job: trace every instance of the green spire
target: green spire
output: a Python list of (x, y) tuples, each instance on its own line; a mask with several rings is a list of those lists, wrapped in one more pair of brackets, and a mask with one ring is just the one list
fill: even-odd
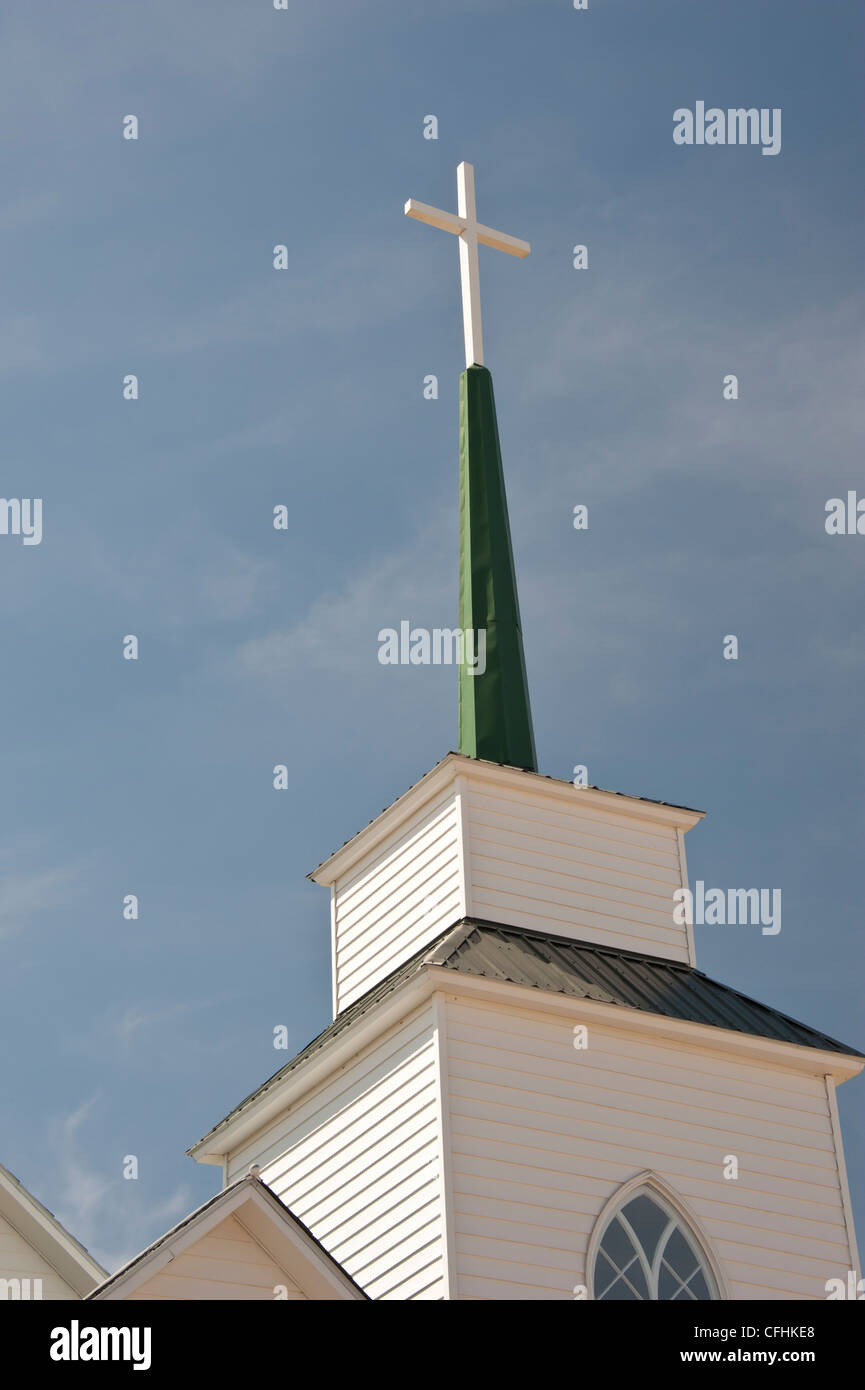
[[(466, 661), (459, 666), (459, 703), (458, 750), (463, 755), (537, 771), (514, 566), (491, 374), (484, 366), (472, 365), (460, 377), (460, 543), (459, 626), (464, 632), (473, 631), (473, 639), (466, 638)], [(485, 665), (477, 657), (483, 653), (478, 633), (486, 633)], [(472, 674), (470, 659), (476, 660), (478, 674)]]

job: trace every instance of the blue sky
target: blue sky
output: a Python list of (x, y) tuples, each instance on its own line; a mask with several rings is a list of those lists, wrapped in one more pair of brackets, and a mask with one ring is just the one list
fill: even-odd
[[(463, 352), (454, 239), (403, 218), (407, 196), (455, 209), (457, 162), (475, 163), (480, 219), (533, 243), (527, 262), (481, 250), (486, 359), (494, 375), (541, 771), (566, 778), (578, 762), (600, 786), (706, 809), (708, 817), (687, 839), (691, 880), (783, 889), (783, 931), (772, 938), (750, 928), (697, 928), (698, 963), (707, 973), (862, 1048), (862, 538), (825, 535), (825, 499), (865, 485), (862, 469), (861, 101), (862, 17), (858, 4), (595, 0), (580, 14), (565, 0), (450, 0), (272, 6), (269, 0), (202, 0), (7, 6), (0, 29), (2, 305), (3, 496), (44, 498), (43, 544), (0, 536), (3, 768), (0, 808), (0, 1032), (7, 1061), (0, 1098), (0, 1158), (111, 1268), (217, 1190), (219, 1171), (196, 1166), (183, 1151), (286, 1058), (271, 1047), (277, 1023), (298, 1049), (329, 1020), (329, 905), (304, 875), (456, 744), (456, 682), (449, 669), (380, 667), (375, 636), (382, 626), (455, 624), (457, 557), (457, 387)], [(672, 112), (695, 104), (782, 108), (782, 151), (674, 146)], [(860, 1081), (838, 1092), (855, 1205), (865, 1219), (865, 1140)], [(576, 503), (590, 506), (589, 531), (576, 534), (570, 520)], [(740, 636), (739, 662), (721, 660), (724, 634)], [(124, 634), (140, 637), (139, 662), (121, 660)], [(122, 921), (125, 893), (140, 895), (140, 920)], [(140, 376), (140, 400), (122, 401), (125, 373)], [(139, 141), (120, 138), (125, 114), (140, 117)], [(289, 766), (289, 791), (272, 790), (274, 764)], [(740, 400), (721, 399), (727, 372), (739, 375)], [(139, 1156), (139, 1181), (122, 1180), (124, 1155)], [(290, 269), (273, 271), (274, 244), (288, 245)], [(572, 269), (574, 244), (589, 246), (589, 270)], [(425, 374), (439, 376), (439, 400), (422, 398)], [(288, 531), (270, 525), (277, 503), (289, 506)], [(439, 117), (439, 140), (422, 139), (427, 113)]]

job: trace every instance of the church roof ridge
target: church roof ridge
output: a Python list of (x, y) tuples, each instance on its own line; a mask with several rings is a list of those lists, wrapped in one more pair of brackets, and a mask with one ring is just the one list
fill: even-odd
[(344, 1277), (351, 1284), (368, 1300), (369, 1295), (363, 1290), (306, 1225), (256, 1173), (249, 1172), (242, 1175), (224, 1187), (129, 1260), (88, 1294), (85, 1301), (97, 1299), (170, 1240), (175, 1239), (212, 1209), (221, 1204), (226, 1205), (246, 1185), (252, 1191), (259, 1191), (271, 1202), (282, 1217), (291, 1221)]
[[(82, 1242), (71, 1233), (54, 1213), (37, 1198), (11, 1170), (0, 1164), (0, 1217), (7, 1198), (17, 1204), (18, 1209), (38, 1226), (47, 1240), (59, 1250), (64, 1249), (79, 1268), (95, 1281), (107, 1273), (101, 1264)], [(72, 1285), (73, 1280), (68, 1269), (63, 1276)], [(17, 1218), (13, 1223), (17, 1228), (19, 1223)]]

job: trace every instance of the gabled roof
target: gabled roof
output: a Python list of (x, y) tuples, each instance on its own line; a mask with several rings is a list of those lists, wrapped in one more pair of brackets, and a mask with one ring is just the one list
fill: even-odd
[(865, 1057), (862, 1052), (710, 978), (695, 968), (659, 957), (472, 918), (462, 918), (344, 1010), (297, 1055), (247, 1097), (188, 1151), (192, 1156), (212, 1136), (401, 987), (431, 967), (621, 1007), (625, 1009), (853, 1057)]
[(367, 1300), (368, 1296), (351, 1278), (305, 1225), (253, 1171), (226, 1187), (173, 1227), (96, 1288), (87, 1298), (97, 1300), (124, 1300), (145, 1282), (153, 1278), (230, 1216), (238, 1216), (251, 1235), (311, 1298), (318, 1300)]
[(0, 1214), (67, 1284), (82, 1298), (105, 1277), (106, 1271), (89, 1253), (61, 1224), (54, 1215), (27, 1190), (16, 1176), (0, 1164)]

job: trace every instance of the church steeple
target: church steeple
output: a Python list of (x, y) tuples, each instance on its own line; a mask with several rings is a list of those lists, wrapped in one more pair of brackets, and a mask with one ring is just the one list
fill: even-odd
[(483, 673), (463, 662), (459, 669), (458, 751), (462, 754), (537, 772), (536, 759), (511, 540), (491, 374), (483, 365), (470, 365), (460, 378), (460, 524), (459, 625), (463, 631), (486, 632), (486, 649)]
[(522, 258), (530, 254), (530, 244), (477, 223), (473, 166), (462, 162), (458, 168), (458, 216), (410, 199), (404, 208), (407, 215), (458, 235), (467, 369), (460, 378), (460, 524), (459, 625), (463, 634), (465, 657), (459, 668), (458, 749), (464, 755), (537, 772), (512, 548), (491, 375), (484, 365), (479, 285), (478, 246), (483, 244)]

